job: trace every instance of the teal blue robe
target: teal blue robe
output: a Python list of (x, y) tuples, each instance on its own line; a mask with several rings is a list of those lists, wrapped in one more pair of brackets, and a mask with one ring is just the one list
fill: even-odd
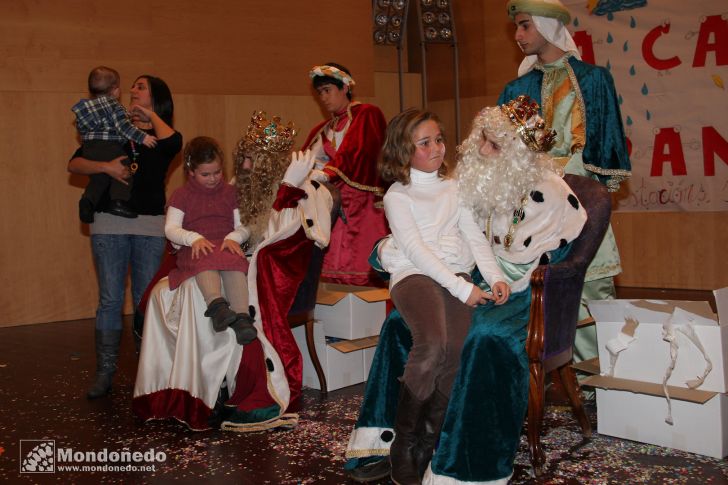
[[(525, 344), (530, 309), (531, 291), (529, 287), (510, 296), (508, 303), (497, 307), (491, 302), (475, 309), (471, 327), (463, 349), (460, 368), (454, 384), (436, 452), (431, 463), (431, 472), (437, 475), (450, 477), (457, 481), (485, 481), (505, 479), (511, 475), (528, 401), (529, 372)], [(393, 431), (400, 384), (397, 378), (402, 375), (412, 343), (411, 333), (396, 308), (388, 316), (383, 325), (367, 383), (361, 410), (347, 453), (346, 469), (350, 470), (387, 456), (394, 436)], [(563, 260), (571, 249), (570, 244), (550, 253), (551, 264)], [(474, 282), (487, 289), (477, 269), (473, 275)]]
[[(619, 183), (631, 175), (631, 167), (618, 99), (612, 76), (606, 68), (586, 63), (570, 56), (567, 60), (578, 82), (577, 96), (581, 95), (585, 107), (586, 141), (582, 154), (585, 169), (595, 174), (600, 182), (606, 185), (610, 191), (616, 191), (619, 187)], [(542, 88), (543, 72), (536, 68), (526, 74), (508, 83), (498, 99), (498, 105), (504, 104), (520, 95), (528, 95), (541, 106), (542, 102)], [(551, 127), (559, 131), (563, 127)]]

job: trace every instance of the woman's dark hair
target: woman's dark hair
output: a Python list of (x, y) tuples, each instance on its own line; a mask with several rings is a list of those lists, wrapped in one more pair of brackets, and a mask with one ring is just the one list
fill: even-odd
[[(340, 80), (331, 76), (315, 76), (312, 81), (314, 89), (318, 89), (320, 87), (324, 85), (331, 84), (335, 85), (339, 90), (343, 89), (344, 83)], [(337, 63), (331, 62), (327, 62), (323, 65), (334, 67), (342, 71), (351, 76), (351, 72), (345, 67)], [(352, 92), (351, 85), (347, 93), (347, 97), (351, 102), (352, 98)]]
[(145, 74), (138, 77), (137, 80), (143, 78), (147, 80), (152, 100), (153, 110), (161, 119), (171, 127), (173, 126), (174, 105), (170, 89), (166, 83), (160, 78)]

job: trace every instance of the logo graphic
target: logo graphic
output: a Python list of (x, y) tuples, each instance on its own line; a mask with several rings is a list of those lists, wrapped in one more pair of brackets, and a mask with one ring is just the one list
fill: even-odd
[(20, 473), (55, 473), (55, 440), (20, 440)]

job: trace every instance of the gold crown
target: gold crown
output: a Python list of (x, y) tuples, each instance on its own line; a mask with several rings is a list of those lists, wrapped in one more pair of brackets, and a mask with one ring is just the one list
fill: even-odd
[(539, 115), (539, 105), (528, 96), (521, 95), (506, 104), (499, 106), (505, 115), (506, 114), (515, 127), (517, 132), (523, 141), (532, 151), (541, 152), (548, 152), (554, 145), (556, 134), (555, 130), (547, 130), (544, 120)]
[(293, 122), (289, 121), (286, 125), (282, 125), (280, 117), (276, 116), (268, 119), (265, 111), (254, 111), (246, 134), (243, 138), (244, 150), (261, 150), (274, 153), (279, 152), (286, 152), (292, 147), (296, 133)]

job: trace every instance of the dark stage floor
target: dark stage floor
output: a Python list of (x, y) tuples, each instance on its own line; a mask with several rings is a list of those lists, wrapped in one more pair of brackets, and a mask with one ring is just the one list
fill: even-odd
[[(360, 405), (363, 384), (332, 392), (323, 400), (315, 390), (306, 390), (304, 406), (298, 427), (293, 430), (243, 434), (219, 431), (195, 433), (175, 422), (142, 423), (131, 414), (130, 404), (137, 363), (130, 331), (125, 332), (120, 370), (111, 397), (88, 402), (84, 395), (94, 368), (92, 320), (0, 328), (0, 483), (153, 483), (340, 484), (350, 483), (343, 473), (343, 454)], [(540, 481), (530, 478), (527, 449), (523, 440), (517, 460), (513, 483), (584, 484), (663, 483), (678, 484), (728, 483), (728, 462), (653, 446), (596, 435), (589, 441), (582, 441), (578, 426), (567, 408), (558, 403), (548, 407), (543, 441), (548, 459), (545, 477)], [(119, 451), (163, 453), (165, 459), (154, 462), (155, 471), (62, 471), (57, 467), (55, 473), (20, 473), (20, 461), (36, 443), (22, 440), (55, 440), (55, 447), (81, 452)], [(596, 429), (594, 408), (590, 407), (593, 424)]]

